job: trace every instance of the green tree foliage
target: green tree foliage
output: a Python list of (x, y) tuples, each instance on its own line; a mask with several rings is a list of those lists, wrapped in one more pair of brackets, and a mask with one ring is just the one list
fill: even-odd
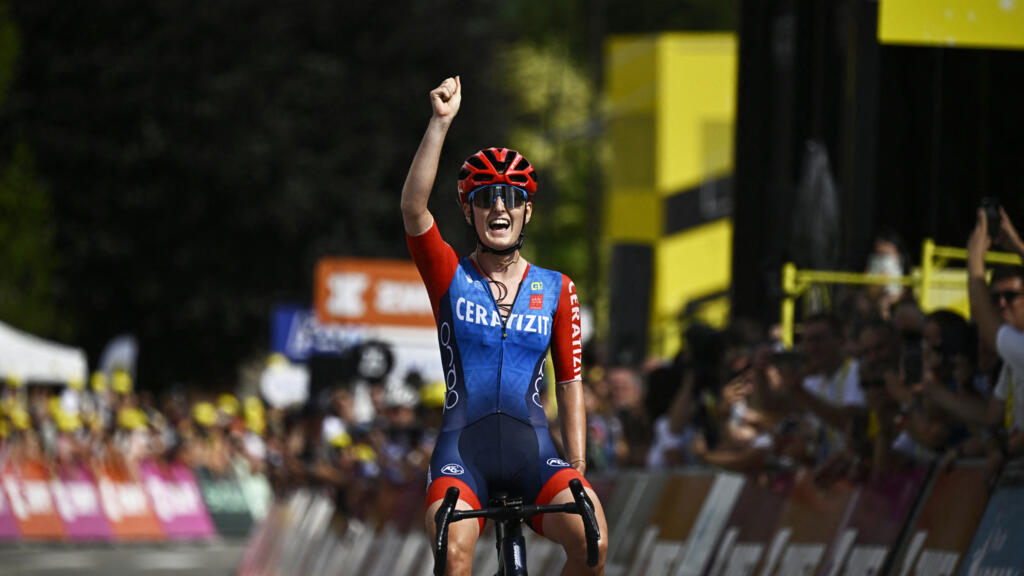
[[(17, 118), (49, 183), (60, 227), (57, 239), (69, 292), (65, 303), (78, 322), (78, 338), (95, 357), (112, 335), (133, 332), (141, 339), (141, 386), (181, 379), (231, 383), (238, 360), (266, 347), (271, 306), (283, 300), (309, 302), (315, 261), (326, 254), (407, 258), (398, 205), (402, 181), (430, 113), (428, 93), (444, 75), (461, 74), (469, 97), (447, 147), (432, 208), (440, 215), (455, 210), (452, 199), (459, 162), (482, 142), (502, 140), (504, 106), (487, 48), (504, 39), (501, 27), (491, 26), (488, 2), (398, 0), (384, 4), (310, 0), (285, 4), (268, 0), (237, 2), (111, 0), (69, 4), (58, 0), (16, 1), (14, 13), (24, 33), (23, 63), (14, 90)], [(460, 218), (439, 217), (445, 233), (457, 244), (466, 236)]]
[[(55, 244), (55, 230), (52, 207), (48, 192), (37, 179), (32, 151), (13, 131), (7, 130), (0, 147), (0, 319), (21, 329), (51, 337), (63, 338), (69, 334), (68, 323), (59, 321), (54, 292)], [(12, 123), (6, 107), (11, 83), (18, 60), (20, 41), (16, 26), (5, 3), (0, 3), (0, 119), (9, 127)]]
[(59, 322), (54, 294), (55, 242), (55, 231), (49, 195), (36, 178), (32, 155), (25, 143), (19, 143), (0, 170), (0, 235), (0, 320), (27, 331), (51, 337), (63, 339), (69, 335), (68, 324)]
[(589, 273), (590, 252), (598, 248), (588, 243), (588, 228), (600, 226), (592, 217), (593, 202), (600, 202), (599, 194), (591, 194), (589, 178), (594, 149), (590, 109), (595, 96), (591, 82), (582, 69), (572, 64), (569, 52), (557, 44), (520, 43), (503, 52), (500, 59), (506, 84), (514, 96), (515, 121), (509, 132), (509, 141), (516, 146), (537, 166), (541, 179), (533, 219), (528, 229), (527, 256), (549, 267), (563, 271), (575, 280), (586, 303), (593, 279)]
[[(266, 348), (269, 314), (275, 302), (309, 302), (315, 261), (324, 256), (407, 257), (397, 203), (404, 176), (430, 113), (428, 93), (446, 75), (461, 74), (466, 98), (446, 145), (431, 206), (445, 237), (464, 253), (473, 243), (454, 203), (455, 180), (461, 161), (480, 147), (497, 144), (520, 146), (541, 168), (544, 190), (528, 243), (531, 259), (572, 274), (585, 294), (600, 282), (594, 258), (600, 223), (594, 144), (601, 131), (592, 120), (599, 74), (601, 34), (618, 31), (606, 17), (614, 13), (619, 26), (671, 7), (604, 0), (593, 5), (567, 0), (495, 3), (485, 0), (363, 2), (251, 0), (209, 2), (205, 0), (7, 0), (21, 38), (18, 66), (0, 59), (0, 94), (10, 157), (4, 181), (21, 187), (0, 192), (1, 208), (17, 205), (19, 228), (32, 230), (35, 246), (16, 248), (18, 256), (42, 268), (6, 276), (38, 287), (35, 323), (53, 334), (53, 304), (44, 297), (59, 285), (61, 313), (73, 320), (75, 340), (95, 357), (112, 335), (134, 332), (141, 342), (140, 386), (155, 386), (179, 379), (229, 385), (240, 361)], [(0, 25), (0, 55), (10, 38)], [(685, 2), (680, 11), (713, 3)]]

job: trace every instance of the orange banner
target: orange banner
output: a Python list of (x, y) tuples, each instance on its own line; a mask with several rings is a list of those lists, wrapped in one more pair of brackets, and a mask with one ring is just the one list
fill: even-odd
[(116, 539), (123, 540), (163, 540), (164, 534), (141, 482), (136, 479), (126, 467), (120, 466), (108, 462), (97, 467), (96, 477), (103, 509), (110, 523)]
[(835, 482), (826, 487), (818, 486), (810, 474), (799, 474), (790, 490), (780, 516), (772, 542), (762, 561), (759, 573), (779, 576), (789, 574), (815, 574), (825, 558), (825, 552), (834, 539), (847, 512), (850, 503), (857, 491), (857, 487), (844, 481)]
[(908, 534), (909, 540), (897, 565), (901, 574), (955, 574), (962, 561), (985, 510), (989, 498), (988, 477), (989, 472), (981, 463), (962, 463), (950, 470), (937, 473), (920, 513)]
[(16, 464), (10, 463), (4, 466), (2, 476), (3, 487), (21, 535), (24, 539), (65, 539), (64, 523), (61, 519), (50, 486), (51, 476), (44, 463), (27, 459)]
[(435, 324), (430, 301), (417, 269), (411, 261), (359, 259), (337, 259), (329, 258), (318, 261), (315, 280), (315, 301), (318, 320), (323, 323), (334, 323), (433, 328)]

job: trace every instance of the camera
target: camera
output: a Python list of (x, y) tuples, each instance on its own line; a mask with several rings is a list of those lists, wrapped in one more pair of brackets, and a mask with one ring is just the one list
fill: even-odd
[(998, 199), (991, 197), (982, 198), (981, 207), (984, 211), (987, 223), (987, 231), (990, 238), (994, 241), (998, 238), (1000, 230), (1001, 218)]

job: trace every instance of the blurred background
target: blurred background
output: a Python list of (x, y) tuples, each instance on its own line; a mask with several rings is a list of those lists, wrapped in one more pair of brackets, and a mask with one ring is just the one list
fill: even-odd
[[(428, 92), (447, 76), (461, 75), (464, 103), (447, 140), (430, 206), (445, 237), (461, 255), (473, 250), (473, 237), (455, 210), (455, 179), (463, 158), (485, 146), (510, 146), (523, 152), (540, 172), (540, 190), (524, 250), (527, 259), (573, 277), (585, 307), (586, 360), (596, 397), (621, 414), (604, 431), (619, 441), (592, 470), (647, 466), (653, 428), (681, 387), (681, 371), (700, 374), (703, 357), (721, 386), (735, 373), (722, 349), (742, 348), (752, 360), (755, 342), (782, 350), (799, 341), (803, 320), (826, 309), (850, 319), (866, 307), (892, 323), (896, 302), (909, 301), (920, 316), (945, 308), (969, 317), (962, 262), (933, 260), (936, 247), (964, 248), (982, 198), (995, 197), (1018, 226), (1024, 221), (1024, 107), (1024, 8), (1017, 2), (895, 0), (463, 1), (360, 3), (327, 1), (0, 0), (0, 377), (4, 378), (5, 437), (36, 429), (39, 443), (6, 441), (5, 459), (73, 462), (115, 477), (114, 453), (186, 463), (209, 505), (205, 483), (252, 474), (264, 479), (263, 508), (308, 483), (330, 486), (338, 517), (375, 518), (358, 505), (382, 474), (398, 485), (418, 482), (430, 450), (440, 366), (429, 310), (408, 257), (398, 205), (402, 183), (430, 114)], [(786, 264), (796, 269), (889, 275), (897, 288), (863, 301), (829, 282), (786, 283)], [(234, 529), (213, 518), (217, 533), (247, 537), (265, 510)], [(77, 441), (60, 461), (63, 437)], [(895, 270), (876, 255), (896, 254)]]

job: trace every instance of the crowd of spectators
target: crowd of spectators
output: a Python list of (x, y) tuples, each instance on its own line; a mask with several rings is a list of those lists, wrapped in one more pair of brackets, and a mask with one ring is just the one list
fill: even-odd
[[(783, 347), (776, 329), (739, 318), (720, 330), (692, 320), (680, 328), (685, 345), (673, 359), (619, 367), (589, 353), (583, 379), (588, 422), (588, 475), (629, 468), (665, 469), (686, 466), (711, 466), (759, 476), (798, 470), (810, 471), (819, 482), (868, 479), (907, 467), (936, 464), (943, 466), (960, 457), (984, 458), (996, 471), (1006, 458), (1024, 455), (1024, 380), (1014, 375), (1013, 347), (1024, 348), (1024, 267), (998, 266), (986, 285), (982, 257), (988, 244), (979, 240), (970, 248), (971, 310), (977, 325), (951, 309), (923, 313), (909, 289), (897, 285), (836, 291), (831, 311), (807, 313), (798, 324), (795, 347)], [(5, 385), (0, 400), (0, 456), (4, 465), (24, 459), (86, 464), (173, 458), (214, 475), (255, 472), (266, 476), (279, 495), (301, 486), (314, 486), (333, 495), (340, 517), (390, 515), (403, 488), (425, 486), (428, 464), (441, 420), (445, 386), (417, 373), (370, 381), (337, 382), (323, 388), (304, 405), (283, 409), (266, 407), (260, 397), (205, 396), (180, 390), (135, 393), (125, 372), (115, 372), (110, 382), (100, 374), (91, 383), (57, 387)], [(1004, 214), (1003, 245), (1024, 255), (1024, 246)], [(877, 254), (893, 254), (888, 239), (880, 239)], [(873, 260), (868, 269), (876, 273), (893, 267)]]
[(228, 393), (210, 400), (190, 399), (184, 390), (172, 390), (158, 396), (148, 391), (135, 392), (129, 372), (114, 369), (109, 377), (104, 373), (94, 373), (88, 386), (83, 381), (54, 385), (34, 383), (26, 385), (10, 380), (4, 383), (0, 397), (0, 468), (5, 474), (26, 461), (54, 469), (69, 466), (137, 473), (139, 462), (150, 460), (159, 462), (176, 461), (215, 477), (237, 474), (259, 474), (265, 470), (266, 447), (263, 439), (266, 426), (264, 406), (258, 398), (246, 398), (244, 404)]

